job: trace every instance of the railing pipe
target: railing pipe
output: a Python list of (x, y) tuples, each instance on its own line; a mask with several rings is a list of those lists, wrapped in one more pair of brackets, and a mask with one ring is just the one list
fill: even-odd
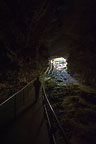
[[(15, 120), (18, 115), (25, 109), (30, 105), (31, 105), (34, 100), (33, 96), (31, 96), (32, 92), (32, 89), (29, 90), (29, 85), (33, 85), (33, 81), (32, 81), (29, 83), (20, 90), (4, 101), (5, 102), (0, 103), (0, 127), (1, 129), (4, 125), (6, 126), (10, 121)], [(29, 91), (28, 94), (24, 92), (27, 90)]]
[[(52, 127), (51, 123), (47, 110), (46, 106), (44, 106), (45, 111), (47, 118), (49, 126), (49, 128), (51, 132), (51, 134), (52, 144), (56, 144), (56, 141), (53, 133), (52, 132)], [(49, 134), (50, 134), (50, 133), (49, 132)]]
[(6, 103), (11, 99), (13, 98), (22, 91), (32, 83), (34, 81), (31, 81), (31, 82), (27, 84), (27, 85), (17, 92), (10, 97), (4, 101), (5, 102), (0, 103), (0, 106), (4, 105)]
[(66, 135), (63, 128), (62, 127), (54, 111), (48, 99), (45, 91), (44, 86), (42, 86), (44, 95), (44, 99), (45, 99), (53, 115), (56, 121), (61, 132), (66, 144), (70, 144), (69, 143), (67, 139)]

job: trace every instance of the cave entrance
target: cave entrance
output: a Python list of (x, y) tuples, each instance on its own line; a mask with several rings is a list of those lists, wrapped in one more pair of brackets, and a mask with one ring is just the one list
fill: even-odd
[(61, 86), (64, 85), (69, 85), (75, 83), (77, 83), (77, 81), (68, 73), (66, 69), (67, 69), (67, 60), (65, 58), (61, 57), (56, 57), (58, 58), (50, 58), (49, 62), (49, 66), (46, 72), (45, 78), (46, 76), (45, 81), (47, 81), (47, 79), (50, 83), (52, 82), (56, 82), (54, 83), (60, 86), (61, 84)]
[(57, 58), (54, 58), (50, 60), (51, 64), (51, 68), (53, 69), (53, 68), (57, 70), (60, 70), (68, 68), (67, 67), (67, 62), (65, 58), (61, 57)]

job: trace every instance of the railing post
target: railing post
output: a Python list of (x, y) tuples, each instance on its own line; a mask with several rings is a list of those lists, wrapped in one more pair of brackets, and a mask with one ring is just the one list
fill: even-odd
[(14, 119), (16, 119), (16, 96), (15, 94), (14, 101)]
[(24, 94), (24, 89), (23, 91), (23, 106), (24, 104), (25, 99)]
[(42, 87), (42, 102), (43, 106), (45, 104), (45, 100), (44, 91)]

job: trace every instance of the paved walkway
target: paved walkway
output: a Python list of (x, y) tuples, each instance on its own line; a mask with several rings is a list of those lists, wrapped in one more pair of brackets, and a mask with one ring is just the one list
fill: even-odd
[(33, 105), (24, 112), (23, 113), (22, 115), (18, 117), (16, 121), (9, 126), (10, 127), (5, 130), (7, 131), (1, 132), (3, 136), (2, 137), (0, 133), (0, 144), (2, 143), (3, 144), (50, 144), (49, 140), (48, 131), (45, 118), (44, 117), (44, 113), (42, 103), (42, 98), (40, 97), (37, 103), (33, 103)]

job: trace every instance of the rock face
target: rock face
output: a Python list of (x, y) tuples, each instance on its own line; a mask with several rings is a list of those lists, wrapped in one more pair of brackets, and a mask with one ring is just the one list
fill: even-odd
[[(0, 51), (1, 55), (3, 49), (6, 54), (7, 60), (4, 59), (4, 57), (0, 58), (0, 64), (5, 66), (6, 62), (8, 66), (12, 67), (11, 62), (17, 64), (17, 59), (21, 59), (28, 61), (31, 57), (37, 64), (43, 56), (46, 59), (51, 56), (57, 55), (58, 56), (64, 56), (69, 57), (69, 69), (74, 72), (77, 66), (76, 72), (83, 76), (86, 72), (82, 67), (83, 64), (86, 65), (86, 70), (87, 68), (89, 72), (91, 68), (93, 70), (88, 73), (88, 77), (90, 73), (94, 73), (95, 77), (95, 61), (96, 53), (95, 46), (96, 42), (95, 33), (95, 24), (96, 26), (95, 15), (96, 10), (95, 7), (95, 1), (88, 0), (82, 1), (84, 0), (68, 0), (70, 1), (64, 0), (30, 0), (26, 1), (18, 0), (14, 0), (14, 2), (6, 0), (1, 0), (0, 3)], [(82, 71), (84, 71), (82, 75)], [(94, 78), (92, 78), (94, 82)]]

